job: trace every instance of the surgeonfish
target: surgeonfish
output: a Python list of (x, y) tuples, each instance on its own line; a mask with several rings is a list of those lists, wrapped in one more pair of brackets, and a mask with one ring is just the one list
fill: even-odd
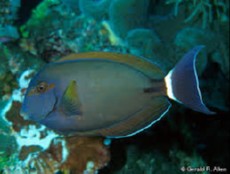
[(136, 134), (146, 129), (161, 119), (167, 112), (171, 106), (168, 98), (176, 101), (195, 111), (207, 114), (215, 114), (205, 106), (202, 100), (197, 73), (195, 67), (195, 61), (198, 53), (205, 46), (196, 46), (187, 53), (166, 76), (159, 67), (146, 59), (130, 55), (105, 52), (95, 52), (72, 54), (63, 58), (56, 62), (48, 64), (35, 75), (32, 79), (25, 95), (21, 110), (21, 115), (28, 119), (33, 120), (61, 134), (68, 135), (97, 136), (113, 137), (117, 138), (131, 136)]

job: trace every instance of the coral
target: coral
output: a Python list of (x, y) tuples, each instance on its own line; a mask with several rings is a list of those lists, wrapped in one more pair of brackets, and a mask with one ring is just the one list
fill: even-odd
[[(183, 172), (189, 170), (189, 168), (197, 168), (205, 166), (207, 166), (207, 165), (201, 157), (195, 152), (189, 155), (184, 152), (177, 149), (172, 149), (169, 154), (169, 157), (170, 155), (172, 161), (176, 164), (177, 164), (179, 169)], [(208, 171), (204, 171), (204, 173), (208, 174), (209, 173)]]
[(229, 58), (229, 47), (228, 49), (229, 43), (224, 43), (224, 39), (223, 38), (219, 44), (219, 47), (216, 47), (219, 49), (216, 49), (214, 53), (212, 55), (212, 60), (217, 63), (219, 64), (221, 70), (225, 77), (229, 80), (229, 75), (230, 77), (229, 72), (230, 72), (229, 65), (230, 67)]
[[(37, 43), (35, 47), (36, 47), (37, 52), (42, 58), (45, 62), (49, 62), (54, 61), (58, 56), (58, 58), (68, 54), (72, 51), (68, 48), (68, 47), (64, 41), (64, 37), (66, 37), (62, 34), (62, 30), (58, 30), (58, 31), (51, 32), (50, 34), (44, 37), (39, 37), (35, 42)], [(43, 47), (38, 46), (40, 45), (43, 45)]]
[(0, 27), (3, 26), (8, 25), (12, 25), (15, 19), (16, 20), (17, 18), (17, 13), (18, 9), (20, 6), (20, 0), (13, 0), (15, 1), (9, 0), (1, 0), (0, 3)]
[(179, 149), (174, 149), (170, 150), (168, 154), (165, 154), (157, 150), (149, 152), (150, 151), (143, 151), (137, 147), (133, 145), (131, 145), (127, 147), (126, 155), (127, 159), (126, 164), (119, 170), (111, 173), (116, 174), (131, 174), (129, 173), (137, 174), (141, 173), (150, 174), (158, 174), (167, 173), (176, 174), (180, 174), (183, 169), (189, 166), (194, 168), (197, 167), (206, 166), (206, 164), (202, 158), (195, 152), (191, 154), (192, 155), (187, 154)]
[[(120, 50), (124, 48), (121, 47), (122, 43), (118, 38), (115, 42), (111, 35), (112, 31), (108, 24), (104, 21), (97, 21), (93, 18), (86, 15), (81, 15), (77, 16), (77, 12), (71, 11), (70, 3), (71, 4), (75, 2), (63, 0), (61, 4), (57, 1), (53, 1), (45, 0), (38, 5), (35, 9), (31, 17), (25, 24), (20, 27), (20, 31), (23, 38), (20, 41), (20, 46), (24, 51), (42, 59), (46, 62), (54, 61), (55, 60), (72, 52), (93, 51), (99, 50), (104, 51)], [(98, 3), (96, 4), (99, 8), (99, 2), (102, 6), (106, 1), (94, 2), (91, 3)], [(83, 3), (88, 4), (84, 1), (78, 3)]]
[(96, 19), (102, 19), (108, 12), (109, 7), (111, 2), (111, 0), (95, 0), (97, 1), (93, 0), (79, 0), (79, 7), (81, 11), (84, 15), (87, 15), (95, 18)]
[(46, 18), (50, 11), (49, 10), (50, 7), (56, 5), (60, 3), (60, 1), (58, 0), (46, 0), (44, 1), (38, 5), (34, 11), (33, 12), (33, 17), (31, 17), (38, 21), (43, 19)]
[(174, 4), (174, 15), (177, 16), (178, 15), (179, 7), (179, 5), (185, 0), (166, 0), (165, 3), (166, 4)]
[(0, 53), (1, 51), (0, 57), (1, 61), (0, 68), (0, 77), (1, 79), (3, 75), (8, 71), (7, 66), (8, 62), (7, 61), (7, 56), (9, 55), (9, 51), (7, 47), (5, 46), (0, 45)]
[(19, 34), (16, 28), (10, 25), (9, 25), (2, 27), (0, 25), (0, 43), (3, 42), (1, 43), (7, 42), (13, 40), (15, 40), (19, 38)]
[[(66, 29), (70, 27), (66, 27), (64, 26), (69, 26), (69, 24), (63, 25), (63, 29), (59, 27), (61, 24), (65, 19), (61, 17), (60, 11), (55, 11), (55, 15), (50, 12), (54, 12), (54, 9), (49, 8), (50, 6), (55, 5), (56, 5), (57, 1), (47, 1), (49, 2), (44, 1), (36, 8), (32, 16), (28, 22), (22, 26), (21, 25), (20, 31), (23, 37), (20, 41), (20, 47), (24, 50), (22, 51), (28, 52), (38, 57), (41, 57), (44, 61), (49, 62), (54, 58), (59, 57), (65, 55), (69, 53), (69, 51), (65, 44), (63, 43), (62, 38), (63, 37), (62, 33), (66, 32)], [(44, 26), (40, 25), (40, 23), (44, 23)], [(56, 23), (51, 22), (56, 20)], [(42, 29), (44, 28), (48, 28), (46, 30)], [(46, 13), (44, 14), (39, 14), (41, 13)], [(69, 19), (65, 21), (70, 21)], [(46, 11), (41, 11), (44, 10)]]
[(23, 51), (29, 52), (30, 53), (34, 55), (37, 55), (37, 51), (35, 47), (34, 42), (29, 39), (24, 38), (20, 40), (20, 44), (19, 44)]
[(206, 28), (208, 25), (213, 23), (215, 19), (221, 23), (230, 21), (229, 20), (229, 1), (227, 0), (198, 0), (200, 1), (194, 0), (169, 0), (165, 2), (167, 3), (165, 4), (175, 4), (174, 14), (177, 15), (178, 15), (178, 9), (180, 4), (184, 3), (189, 12), (188, 11), (189, 14), (184, 21), (185, 22), (187, 23), (188, 22), (194, 21), (200, 17), (201, 15), (202, 19), (202, 28)]
[(217, 45), (211, 41), (215, 38), (215, 37), (213, 32), (209, 31), (194, 27), (186, 27), (179, 31), (178, 32), (175, 38), (174, 43), (176, 46), (185, 49), (189, 49), (196, 45), (206, 45), (208, 50), (212, 52)]
[[(21, 154), (18, 159), (25, 161), (23, 163), (24, 166), (21, 166), (22, 170), (29, 172), (46, 173), (55, 173), (56, 171), (60, 171), (79, 174), (84, 172), (89, 172), (94, 173), (98, 170), (106, 166), (110, 158), (110, 155), (107, 147), (103, 145), (103, 138), (97, 138), (75, 137), (70, 138), (54, 138), (51, 142), (49, 146), (45, 151), (40, 151), (39, 147), (33, 146), (23, 147), (21, 150)], [(20, 168), (20, 166), (17, 167)]]
[[(179, 31), (178, 32), (175, 38), (174, 43), (180, 50), (180, 51), (183, 50), (184, 52), (197, 45), (204, 45), (206, 46), (205, 50), (202, 51), (202, 57), (200, 57), (197, 61), (197, 65), (198, 73), (201, 74), (204, 70), (207, 65), (207, 53), (209, 53), (213, 51), (217, 45), (217, 43), (213, 43), (214, 38), (215, 38), (214, 34), (210, 31), (208, 32), (205, 30), (197, 28), (186, 27)], [(180, 56), (178, 56), (178, 58), (182, 57), (182, 55)], [(203, 54), (205, 51), (206, 55)]]
[[(106, 166), (108, 163), (110, 159), (110, 154), (108, 150), (108, 147), (105, 146), (103, 142), (103, 138), (91, 137), (92, 138), (86, 137), (74, 137), (70, 138), (66, 138), (66, 146), (68, 147), (69, 153), (69, 157), (68, 155), (66, 162), (61, 166), (62, 170), (71, 169), (69, 170), (82, 172), (86, 169), (87, 165), (91, 165), (89, 163), (92, 165), (87, 167), (91, 169), (91, 170), (96, 171)], [(74, 154), (70, 154), (70, 152), (74, 152)]]
[(110, 6), (109, 13), (109, 19), (112, 28), (117, 35), (123, 38), (125, 38), (129, 30), (146, 26), (146, 24), (149, 0), (141, 0), (143, 1), (137, 0), (125, 0), (127, 1), (121, 0), (113, 0)]
[(66, 46), (68, 48), (73, 52), (97, 51), (116, 51), (125, 52), (126, 48), (122, 47), (122, 42), (118, 38), (114, 36), (110, 29), (111, 29), (107, 24), (109, 23), (105, 22), (98, 22), (92, 18), (88, 18), (84, 16), (80, 16), (73, 21), (75, 21), (71, 29), (66, 33), (65, 34), (63, 39), (62, 39)]
[(144, 29), (140, 28), (138, 29), (134, 29), (128, 32), (126, 39), (126, 41), (128, 45), (131, 49), (131, 53), (139, 56), (143, 56), (147, 58), (153, 58), (155, 53), (156, 51), (157, 53), (157, 49), (161, 44), (161, 42), (159, 38), (155, 32), (149, 29)]
[[(47, 0), (43, 1), (33, 10), (31, 18), (23, 25), (20, 27), (20, 31), (23, 38), (34, 37), (38, 35), (42, 37), (43, 36), (49, 33), (53, 30), (55, 30), (59, 23), (58, 24), (56, 23), (51, 22), (52, 20), (60, 18), (60, 14), (56, 12), (57, 13), (51, 13), (52, 11), (52, 7), (56, 6), (56, 5), (60, 4), (60, 1), (58, 0)], [(43, 29), (46, 28), (46, 30)], [(58, 19), (57, 22), (59, 21)]]
[[(42, 59), (39, 59), (30, 54), (31, 55), (26, 54), (17, 46), (0, 45), (0, 50), (1, 54), (0, 56), (1, 60), (0, 69), (0, 78), (2, 82), (0, 83), (0, 87), (6, 85), (10, 86), (11, 90), (9, 91), (12, 91), (17, 85), (16, 86), (17, 81), (16, 77), (19, 77), (22, 71), (23, 71), (29, 67), (36, 69), (40, 68), (43, 63), (41, 60)], [(0, 94), (0, 98), (2, 97), (1, 95), (3, 91), (1, 89)]]
[(0, 57), (1, 61), (0, 68), (0, 82), (1, 80), (0, 87), (0, 102), (1, 100), (4, 101), (11, 97), (10, 96), (13, 90), (18, 87), (16, 80), (15, 74), (10, 71), (9, 57), (11, 56), (10, 50), (5, 46), (0, 46), (0, 51), (1, 53)]
[(19, 38), (19, 34), (16, 27), (14, 26), (13, 25), (15, 21), (17, 18), (17, 11), (20, 6), (20, 0), (14, 0), (16, 1), (8, 0), (3, 0), (1, 1), (0, 2), (0, 39), (0, 44), (3, 43), (18, 39)]
[(16, 81), (16, 77), (10, 72), (6, 72), (5, 74), (0, 74), (0, 81), (5, 83), (1, 83), (0, 86), (0, 96), (3, 96), (3, 98), (1, 99), (5, 100), (9, 98), (12, 93), (13, 90), (18, 87), (18, 85)]
[(115, 172), (112, 173), (115, 174), (131, 174), (129, 173), (137, 174), (141, 173), (150, 174), (154, 173), (158, 174), (163, 173), (172, 173), (173, 171), (177, 171), (176, 167), (171, 164), (166, 159), (163, 155), (158, 153), (159, 152), (149, 152), (147, 153), (141, 152), (141, 150), (134, 146), (131, 145), (127, 147), (126, 154), (126, 164), (119, 170)]
[[(71, 16), (70, 14), (64, 15), (64, 13), (69, 11), (63, 6), (67, 6), (69, 2), (64, 0), (63, 3), (53, 6), (49, 8), (48, 4), (45, 0), (33, 11), (35, 11), (27, 23), (20, 27), (20, 31), (23, 37), (20, 41), (20, 45), (23, 50), (43, 59), (47, 62), (49, 62), (68, 54), (71, 52), (75, 52), (95, 50), (103, 50), (107, 49), (114, 47), (114, 44), (109, 42), (108, 36), (109, 34), (106, 27), (100, 22), (97, 22), (95, 19), (84, 16), (76, 16), (76, 14), (71, 12)], [(41, 17), (45, 15), (37, 15), (43, 12), (41, 12), (40, 6), (45, 7), (45, 12), (46, 17)], [(44, 26), (39, 24), (44, 23)]]
[(103, 31), (102, 29), (102, 34), (108, 34), (108, 37), (110, 41), (111, 45), (120, 45), (124, 46), (124, 44), (122, 40), (115, 34), (111, 27), (109, 22), (107, 21), (102, 21), (102, 24), (105, 29)]
[(0, 139), (1, 143), (0, 144), (0, 171), (7, 166), (12, 165), (14, 165), (14, 160), (17, 147), (16, 141), (15, 140), (11, 133), (7, 124), (0, 116)]
[[(14, 101), (12, 104), (12, 109), (10, 109), (7, 113), (5, 117), (8, 122), (12, 123), (12, 128), (15, 132), (20, 132), (23, 127), (25, 127), (29, 128), (29, 125), (33, 123), (32, 122), (25, 120), (21, 117), (19, 113), (21, 106), (20, 102)], [(13, 124), (13, 123), (17, 122), (17, 124)]]
[(62, 4), (67, 7), (60, 7), (63, 8), (67, 8), (71, 9), (77, 14), (81, 13), (80, 12), (79, 5), (79, 0), (62, 0)]

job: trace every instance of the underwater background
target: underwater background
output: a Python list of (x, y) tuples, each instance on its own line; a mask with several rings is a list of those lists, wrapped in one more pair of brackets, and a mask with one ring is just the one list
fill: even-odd
[[(89, 174), (97, 173), (102, 174), (121, 174), (208, 173), (214, 172), (229, 173), (229, 168), (229, 90), (229, 0), (223, 0), (32, 0), (0, 0), (0, 174), (14, 174), (27, 173), (50, 174), (54, 173)], [(49, 62), (53, 62), (70, 53), (93, 51), (104, 51), (126, 53), (144, 57), (156, 63), (167, 73), (185, 53), (196, 45), (205, 45), (197, 61), (197, 68), (204, 102), (211, 110), (215, 111), (216, 115), (206, 115), (192, 111), (174, 102), (172, 108), (161, 121), (139, 134), (128, 138), (115, 139), (111, 142), (107, 139), (102, 138), (74, 137), (62, 137), (50, 130), (33, 122), (25, 120), (20, 116), (19, 112), (25, 91), (31, 78), (43, 66)]]

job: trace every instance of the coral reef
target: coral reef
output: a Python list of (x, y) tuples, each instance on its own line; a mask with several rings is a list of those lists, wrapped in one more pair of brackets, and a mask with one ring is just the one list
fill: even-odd
[(9, 126), (0, 116), (0, 141), (1, 139), (0, 148), (0, 171), (6, 166), (13, 165), (15, 161), (14, 158), (15, 158), (15, 154), (17, 146), (16, 142), (13, 135), (11, 135), (11, 129), (10, 131)]
[[(110, 33), (107, 26), (102, 22), (96, 22), (97, 17), (91, 19), (87, 14), (82, 16), (77, 16), (78, 12), (76, 12), (71, 8), (66, 8), (68, 1), (63, 1), (62, 3), (58, 1), (47, 1), (49, 0), (41, 2), (39, 6), (35, 8), (31, 17), (25, 24), (20, 27), (20, 30), (22, 37), (20, 40), (20, 46), (24, 51), (34, 55), (37, 57), (41, 57), (45, 62), (53, 61), (59, 58), (72, 52), (88, 51), (97, 50), (109, 50), (116, 49), (120, 50), (122, 47), (119, 45), (114, 46), (114, 44), (109, 38)], [(106, 2), (93, 2), (92, 0), (92, 4), (97, 3), (101, 4)], [(87, 3), (85, 1), (79, 2), (80, 3)], [(49, 30), (44, 30), (41, 28), (46, 28)], [(39, 25), (44, 22), (44, 25)], [(33, 29), (36, 28), (36, 31)]]
[(13, 40), (15, 40), (19, 38), (19, 34), (16, 28), (10, 25), (6, 25), (8, 26), (0, 27), (0, 42), (4, 42), (2, 43), (7, 42)]
[(114, 174), (129, 174), (131, 173), (136, 174), (140, 173), (151, 174), (159, 174), (166, 173), (179, 174), (184, 171), (183, 170), (182, 166), (186, 169), (188, 166), (192, 168), (194, 168), (206, 165), (204, 161), (200, 157), (198, 154), (194, 153), (190, 155), (183, 152), (178, 149), (172, 149), (167, 155), (161, 152), (157, 151), (149, 151), (141, 153), (140, 154), (140, 149), (139, 149), (135, 146), (131, 145), (127, 147), (126, 154), (127, 159), (126, 163), (123, 167), (123, 168), (118, 171), (112, 172)]
[(125, 37), (129, 30), (146, 26), (147, 18), (147, 16), (149, 0), (141, 0), (143, 1), (135, 0), (129, 0), (125, 1), (121, 0), (113, 0), (110, 6), (109, 13), (109, 18), (112, 28), (118, 36), (122, 37), (123, 38)]
[[(178, 49), (183, 50), (187, 50), (190, 48), (195, 46), (196, 45), (204, 45), (207, 47), (205, 51), (209, 53), (212, 52), (216, 46), (216, 43), (214, 43), (211, 41), (215, 38), (213, 33), (212, 32), (208, 32), (204, 30), (198, 28), (194, 28), (186, 27), (188, 28), (183, 28), (180, 32), (179, 30), (175, 38), (174, 42)], [(203, 56), (199, 58), (197, 62), (197, 67), (199, 75), (200, 74), (204, 71), (207, 65), (207, 55), (201, 55)], [(182, 56), (181, 54), (180, 58)], [(191, 37), (188, 37), (189, 36)]]
[(59, 6), (62, 7), (57, 9), (57, 10), (61, 10), (60, 13), (62, 10), (63, 15), (65, 13), (72, 13), (74, 12), (76, 14), (80, 14), (79, 4), (79, 0), (61, 0), (62, 4)]
[(18, 39), (19, 38), (19, 34), (16, 27), (12, 25), (14, 24), (14, 22), (17, 18), (17, 11), (20, 6), (20, 0), (10, 1), (12, 0), (4, 0), (0, 2), (0, 39), (0, 45), (2, 41), (2, 43), (7, 42)]
[(179, 6), (180, 4), (184, 4), (186, 7), (184, 8), (188, 9), (188, 12), (189, 14), (184, 21), (184, 22), (189, 23), (187, 22), (195, 21), (201, 17), (202, 19), (202, 28), (206, 28), (216, 20), (221, 23), (225, 23), (229, 21), (229, 1), (225, 0), (202, 0), (198, 1), (194, 0), (190, 1), (191, 0), (167, 0), (166, 3), (167, 4), (175, 4), (174, 15), (178, 15)]
[(97, 19), (102, 19), (107, 13), (108, 15), (108, 11), (111, 1), (112, 0), (95, 0), (97, 1), (93, 0), (79, 0), (79, 7), (81, 11), (84, 15), (87, 15), (93, 17)]
[(13, 24), (13, 19), (14, 21), (17, 17), (17, 13), (18, 9), (20, 6), (21, 1), (19, 0), (13, 0), (15, 1), (9, 0), (3, 0), (0, 2), (1, 8), (0, 12), (1, 18), (0, 22), (3, 26), (3, 24)]
[(18, 85), (16, 81), (15, 71), (10, 71), (14, 69), (10, 66), (13, 66), (13, 62), (11, 62), (9, 61), (12, 54), (11, 54), (9, 49), (7, 47), (3, 46), (0, 45), (0, 50), (1, 54), (0, 57), (1, 61), (0, 68), (0, 81), (5, 83), (0, 83), (0, 103), (1, 103), (8, 100), (9, 99), (12, 92)]
[[(149, 29), (146, 29), (140, 28), (138, 29), (134, 29), (128, 32), (126, 39), (126, 41), (128, 45), (131, 50), (131, 53), (139, 56), (143, 56), (147, 58), (152, 58), (155, 54), (156, 56), (157, 48), (161, 46), (161, 41), (157, 34), (153, 31)], [(157, 58), (153, 59), (156, 60)]]

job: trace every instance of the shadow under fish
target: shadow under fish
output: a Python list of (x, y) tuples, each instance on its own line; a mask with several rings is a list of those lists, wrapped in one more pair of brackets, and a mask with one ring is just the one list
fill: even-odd
[(105, 52), (96, 52), (72, 54), (56, 62), (46, 65), (31, 81), (27, 90), (21, 110), (21, 114), (25, 117), (44, 125), (62, 134), (67, 135), (102, 136), (117, 138), (131, 136), (136, 134), (149, 127), (158, 121), (167, 113), (171, 106), (168, 98), (176, 101), (195, 111), (207, 114), (214, 114), (205, 105), (202, 100), (197, 73), (195, 67), (195, 61), (198, 53), (205, 46), (196, 46), (185, 55), (169, 73), (165, 76), (161, 69), (148, 60), (130, 55)]

